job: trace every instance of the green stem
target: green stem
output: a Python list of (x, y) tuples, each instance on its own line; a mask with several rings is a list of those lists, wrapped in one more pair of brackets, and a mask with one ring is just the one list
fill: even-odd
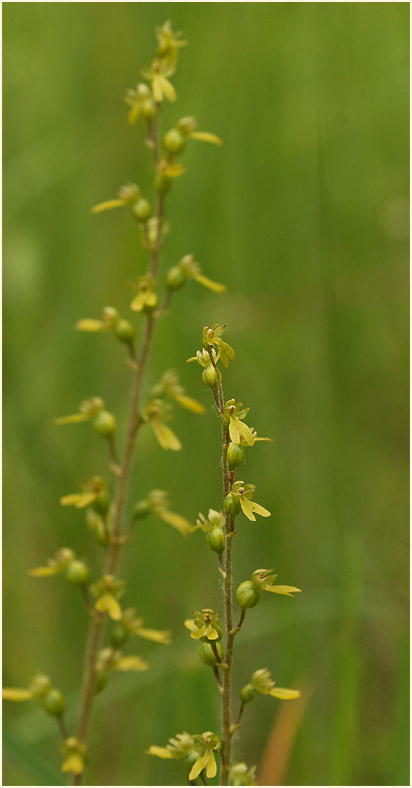
[[(225, 633), (226, 638), (225, 661), (227, 667), (223, 675), (222, 710), (222, 732), (223, 746), (221, 762), (220, 785), (229, 785), (229, 774), (231, 754), (231, 679), (233, 659), (233, 636), (232, 631), (233, 627), (232, 598), (232, 536), (234, 529), (234, 522), (232, 514), (226, 513), (225, 520), (225, 556), (224, 599)], [(229, 494), (233, 483), (233, 476), (228, 467), (227, 450), (229, 443), (229, 432), (222, 421), (222, 467), (224, 499)], [(218, 376), (215, 392), (215, 398), (219, 413), (223, 414), (224, 404), (224, 395), (221, 380)]]
[[(142, 385), (152, 340), (156, 316), (148, 313), (142, 343), (133, 378), (130, 403), (128, 428), (117, 485), (115, 499), (112, 537), (106, 553), (103, 574), (115, 574), (122, 541), (122, 528), (131, 467), (140, 420), (139, 414)], [(82, 696), (77, 733), (77, 737), (86, 745), (95, 694), (96, 660), (103, 636), (105, 620), (105, 615), (96, 613), (91, 621), (85, 655)], [(149, 274), (157, 275), (162, 239), (161, 228), (164, 212), (164, 203), (162, 195), (157, 196), (158, 235), (155, 244), (150, 253), (149, 266)], [(158, 144), (158, 114), (151, 128), (151, 136), (153, 143), (154, 168), (156, 168), (159, 157)], [(73, 775), (70, 785), (82, 785), (82, 775)]]

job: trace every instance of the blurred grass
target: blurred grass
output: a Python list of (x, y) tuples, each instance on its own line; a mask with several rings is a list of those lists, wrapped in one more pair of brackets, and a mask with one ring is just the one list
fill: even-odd
[[(76, 490), (80, 478), (106, 469), (100, 445), (87, 428), (56, 429), (53, 416), (72, 411), (83, 397), (100, 393), (124, 422), (129, 376), (116, 347), (102, 337), (84, 337), (71, 330), (78, 317), (99, 314), (102, 304), (113, 303), (126, 312), (129, 296), (123, 284), (144, 270), (144, 256), (127, 215), (90, 216), (89, 208), (131, 178), (148, 190), (150, 173), (141, 130), (127, 128), (122, 97), (153, 53), (154, 27), (169, 18), (191, 43), (182, 54), (176, 81), (179, 103), (167, 110), (166, 128), (187, 113), (225, 140), (222, 151), (193, 143), (185, 156), (188, 173), (173, 189), (169, 202), (171, 233), (165, 244), (165, 265), (193, 251), (210, 277), (228, 283), (230, 291), (219, 299), (193, 287), (177, 295), (175, 308), (158, 329), (150, 379), (175, 366), (190, 393), (208, 404), (205, 418), (178, 414), (175, 425), (185, 450), (171, 458), (142, 433), (133, 486), (136, 499), (153, 486), (170, 489), (174, 508), (189, 517), (220, 503), (218, 444), (208, 392), (202, 390), (197, 372), (183, 362), (197, 348), (203, 323), (224, 321), (238, 356), (227, 375), (226, 391), (250, 405), (253, 426), (276, 441), (249, 454), (245, 480), (257, 482), (260, 500), (274, 515), (254, 526), (241, 522), (235, 577), (240, 582), (258, 565), (273, 564), (282, 579), (305, 589), (296, 601), (266, 599), (250, 616), (249, 630), (239, 637), (235, 685), (241, 687), (251, 670), (266, 665), (283, 686), (299, 674), (314, 688), (288, 767), (287, 784), (406, 784), (408, 780), (408, 596), (408, 431), (408, 8), (407, 4), (9, 3), (3, 6), (4, 56), (4, 502), (4, 681), (22, 686), (38, 668), (46, 671), (69, 695), (74, 714), (86, 626), (79, 599), (59, 580), (41, 583), (27, 577), (27, 570), (66, 543), (87, 557), (92, 546), (79, 514), (59, 509), (59, 495)], [(97, 701), (89, 784), (180, 784), (182, 770), (141, 754), (152, 743), (162, 744), (178, 730), (203, 731), (219, 725), (214, 685), (181, 629), (189, 610), (218, 604), (213, 561), (198, 534), (187, 542), (161, 522), (151, 521), (139, 530), (121, 569), (130, 580), (128, 597), (151, 626), (173, 628), (177, 645), (169, 649), (141, 647), (154, 665), (148, 675), (119, 677)], [(4, 784), (57, 784), (60, 763), (52, 722), (27, 707), (5, 707)], [(259, 762), (277, 708), (264, 700), (251, 706), (238, 751), (248, 763)]]

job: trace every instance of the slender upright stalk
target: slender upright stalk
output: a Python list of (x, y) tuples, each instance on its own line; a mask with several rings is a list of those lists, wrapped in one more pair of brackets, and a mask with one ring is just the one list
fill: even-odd
[[(232, 543), (234, 527), (233, 516), (226, 512), (225, 521), (225, 548), (224, 571), (224, 604), (225, 626), (225, 662), (227, 667), (223, 674), (223, 688), (221, 704), (222, 716), (223, 752), (222, 750), (220, 784), (229, 785), (229, 775), (231, 751), (231, 679), (233, 659), (233, 636), (232, 632), (233, 626), (232, 601)], [(233, 471), (229, 470), (227, 455), (227, 450), (229, 443), (229, 432), (222, 422), (222, 469), (224, 498), (230, 493), (233, 482)], [(224, 397), (222, 384), (218, 375), (215, 399), (220, 415), (224, 412)]]
[[(139, 356), (136, 362), (132, 385), (127, 433), (115, 496), (113, 530), (105, 557), (103, 574), (115, 574), (122, 543), (124, 513), (137, 434), (140, 425), (139, 410), (142, 386), (150, 350), (157, 314), (148, 314)], [(77, 733), (79, 739), (86, 745), (95, 692), (96, 661), (103, 635), (105, 618), (103, 614), (94, 611), (89, 630), (85, 654), (84, 665), (82, 697)], [(149, 258), (149, 273), (153, 276), (157, 275), (162, 239), (161, 225), (164, 213), (164, 201), (162, 195), (158, 195), (156, 216), (158, 223), (156, 243), (151, 248)], [(154, 168), (156, 168), (159, 157), (158, 144), (158, 119), (160, 106), (158, 106), (156, 117), (152, 123), (151, 134)], [(82, 774), (72, 776), (71, 785), (81, 785)]]

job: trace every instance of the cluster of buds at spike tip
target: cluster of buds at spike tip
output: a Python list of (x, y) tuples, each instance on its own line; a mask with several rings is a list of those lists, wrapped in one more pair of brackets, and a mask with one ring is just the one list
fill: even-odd
[(236, 600), (239, 606), (243, 609), (255, 607), (261, 597), (262, 591), (266, 591), (280, 595), (292, 597), (294, 593), (298, 593), (302, 590), (294, 586), (282, 585), (274, 585), (274, 581), (277, 577), (277, 574), (271, 574), (274, 570), (259, 569), (254, 571), (251, 576), (250, 580), (244, 581), (238, 586), (236, 593)]
[(291, 699), (295, 699), (300, 697), (301, 691), (282, 688), (277, 688), (271, 677), (271, 673), (266, 669), (259, 669), (253, 673), (250, 683), (241, 689), (240, 697), (242, 706), (253, 700), (257, 694), (268, 695), (280, 699), (286, 700)]
[(216, 643), (222, 639), (222, 630), (219, 619), (219, 614), (211, 609), (203, 609), (200, 611), (193, 611), (192, 615), (196, 618), (192, 619), (187, 619), (185, 622), (185, 626), (190, 632), (190, 637), (196, 640), (200, 640), (203, 642)]
[(207, 779), (213, 779), (216, 775), (217, 771), (217, 767), (214, 753), (221, 751), (222, 743), (220, 738), (215, 734), (209, 731), (199, 735), (192, 735), (185, 733), (181, 734), (177, 734), (175, 738), (171, 738), (165, 748), (153, 745), (149, 749), (147, 753), (163, 759), (184, 759), (191, 768), (188, 777), (190, 781), (195, 781), (204, 770)]
[(47, 565), (35, 568), (29, 571), (29, 574), (34, 577), (48, 577), (54, 575), (63, 574), (73, 585), (82, 587), (86, 585), (90, 577), (88, 568), (85, 562), (77, 559), (74, 552), (69, 548), (61, 548), (55, 554), (54, 558), (49, 559)]
[(64, 714), (66, 707), (65, 697), (61, 691), (53, 687), (49, 678), (43, 674), (37, 674), (30, 682), (27, 688), (14, 688), (16, 687), (3, 688), (2, 693), (3, 699), (18, 702), (33, 700), (41, 700), (44, 710), (53, 717), (60, 717)]
[(256, 489), (255, 485), (245, 483), (239, 480), (234, 483), (230, 493), (225, 497), (224, 507), (227, 512), (233, 516), (235, 516), (241, 512), (251, 521), (256, 521), (255, 513), (263, 517), (268, 517), (272, 514), (261, 505), (252, 500)]
[(215, 282), (204, 276), (201, 272), (201, 268), (198, 262), (196, 262), (194, 255), (188, 254), (183, 257), (177, 265), (169, 269), (166, 276), (166, 285), (169, 290), (175, 290), (181, 287), (189, 279), (193, 280), (216, 293), (220, 294), (226, 291), (226, 286), (222, 284)]
[(113, 414), (106, 410), (104, 402), (100, 397), (95, 397), (83, 401), (80, 405), (77, 413), (62, 417), (55, 418), (55, 424), (60, 425), (91, 421), (96, 432), (102, 437), (106, 439), (111, 440), (116, 432), (117, 426), (116, 420)]
[(159, 398), (154, 398), (149, 401), (143, 412), (142, 417), (144, 422), (151, 424), (157, 439), (161, 447), (166, 450), (177, 451), (181, 450), (182, 444), (173, 431), (169, 428), (165, 422), (171, 419), (173, 414), (173, 410), (171, 406)]
[(242, 762), (232, 765), (230, 772), (230, 785), (237, 786), (253, 786), (257, 785), (256, 778), (256, 766), (248, 768), (246, 764)]
[(123, 611), (121, 619), (112, 626), (110, 634), (110, 643), (115, 648), (121, 648), (130, 636), (137, 636), (147, 640), (161, 644), (170, 645), (171, 641), (171, 631), (163, 630), (150, 629), (143, 626), (144, 620), (136, 617), (135, 610), (131, 608)]
[(188, 363), (195, 361), (202, 367), (202, 380), (205, 385), (213, 389), (215, 388), (217, 383), (221, 378), (221, 374), (216, 365), (219, 359), (219, 355), (213, 348), (210, 350), (203, 349), (197, 351), (195, 356), (187, 359)]
[(174, 33), (171, 27), (171, 23), (168, 21), (161, 27), (156, 30), (158, 42), (157, 56), (152, 61), (151, 66), (141, 70), (142, 76), (150, 82), (152, 93), (155, 103), (161, 103), (165, 98), (172, 103), (176, 100), (176, 92), (169, 78), (175, 73), (178, 59), (178, 49), (187, 45), (187, 42), (182, 40), (180, 32)]
[(208, 544), (212, 551), (218, 554), (222, 554), (225, 548), (225, 518), (222, 513), (212, 509), (209, 509), (207, 520), (202, 513), (199, 513), (197, 521), (197, 526), (207, 535), (206, 538)]
[(92, 209), (92, 213), (97, 214), (120, 207), (127, 207), (131, 213), (139, 222), (146, 223), (150, 218), (152, 213), (152, 209), (149, 201), (141, 196), (140, 188), (135, 183), (128, 183), (127, 185), (120, 187), (116, 198), (105, 201), (96, 205)]
[(148, 275), (138, 277), (137, 284), (132, 286), (135, 291), (137, 291), (129, 307), (134, 311), (139, 312), (144, 312), (147, 314), (152, 314), (158, 305), (158, 298), (156, 290), (156, 280), (152, 277)]
[(160, 399), (167, 396), (177, 402), (184, 408), (196, 414), (200, 414), (204, 413), (205, 409), (204, 405), (186, 394), (184, 389), (179, 380), (177, 373), (173, 370), (168, 370), (163, 375), (159, 382), (152, 387), (150, 394), (152, 399)]
[(112, 575), (104, 575), (101, 579), (94, 584), (90, 589), (92, 594), (96, 597), (95, 608), (99, 613), (107, 613), (112, 620), (119, 621), (122, 619), (122, 610), (120, 605), (118, 599), (122, 597), (125, 592), (125, 582), (117, 579)]
[(135, 333), (134, 329), (131, 323), (121, 317), (117, 309), (113, 307), (104, 307), (101, 319), (85, 318), (78, 321), (76, 325), (76, 329), (82, 331), (92, 333), (112, 333), (117, 340), (128, 345), (133, 345)]
[(160, 490), (152, 490), (146, 498), (136, 503), (133, 510), (133, 520), (139, 520), (151, 515), (159, 518), (177, 530), (184, 536), (189, 536), (196, 528), (186, 518), (170, 509), (170, 504), (167, 492)]
[(61, 769), (63, 773), (71, 773), (77, 776), (83, 773), (86, 765), (86, 756), (87, 752), (85, 744), (75, 737), (68, 737), (62, 742), (61, 751), (63, 758), (63, 763)]

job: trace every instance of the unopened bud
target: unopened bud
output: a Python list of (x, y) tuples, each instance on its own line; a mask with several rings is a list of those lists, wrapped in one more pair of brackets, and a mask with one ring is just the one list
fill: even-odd
[(259, 588), (253, 585), (251, 581), (244, 581), (238, 586), (236, 593), (236, 600), (238, 604), (242, 609), (253, 608), (259, 601), (261, 596), (261, 592)]
[(175, 267), (170, 268), (166, 276), (166, 285), (168, 289), (173, 290), (180, 288), (185, 282), (186, 278), (178, 266), (173, 266)]
[(224, 551), (225, 547), (225, 536), (224, 532), (222, 528), (213, 528), (207, 535), (207, 542), (209, 546), (212, 550), (218, 554), (220, 554)]
[(227, 452), (227, 456), (230, 467), (234, 468), (240, 465), (244, 460), (244, 449), (239, 445), (235, 443), (230, 443)]
[(138, 220), (143, 222), (147, 220), (151, 215), (152, 211), (150, 203), (145, 199), (141, 197), (133, 206), (132, 210), (134, 215)]
[(185, 139), (179, 130), (174, 128), (167, 132), (163, 139), (163, 143), (165, 150), (169, 153), (173, 155), (177, 154), (182, 151), (185, 145)]
[(44, 708), (49, 714), (53, 716), (60, 717), (64, 713), (66, 706), (64, 695), (60, 691), (56, 689), (51, 689), (45, 697), (43, 703)]
[(206, 385), (214, 389), (216, 385), (217, 375), (215, 368), (210, 364), (203, 370), (202, 375), (202, 379), (205, 384)]
[(115, 432), (117, 425), (115, 417), (110, 412), (106, 411), (101, 411), (97, 417), (93, 422), (93, 425), (96, 431), (101, 437), (106, 438), (111, 438)]
[(73, 585), (78, 586), (83, 586), (88, 582), (89, 578), (89, 571), (85, 563), (81, 561), (76, 560), (71, 563), (70, 564), (66, 572), (66, 577)]

